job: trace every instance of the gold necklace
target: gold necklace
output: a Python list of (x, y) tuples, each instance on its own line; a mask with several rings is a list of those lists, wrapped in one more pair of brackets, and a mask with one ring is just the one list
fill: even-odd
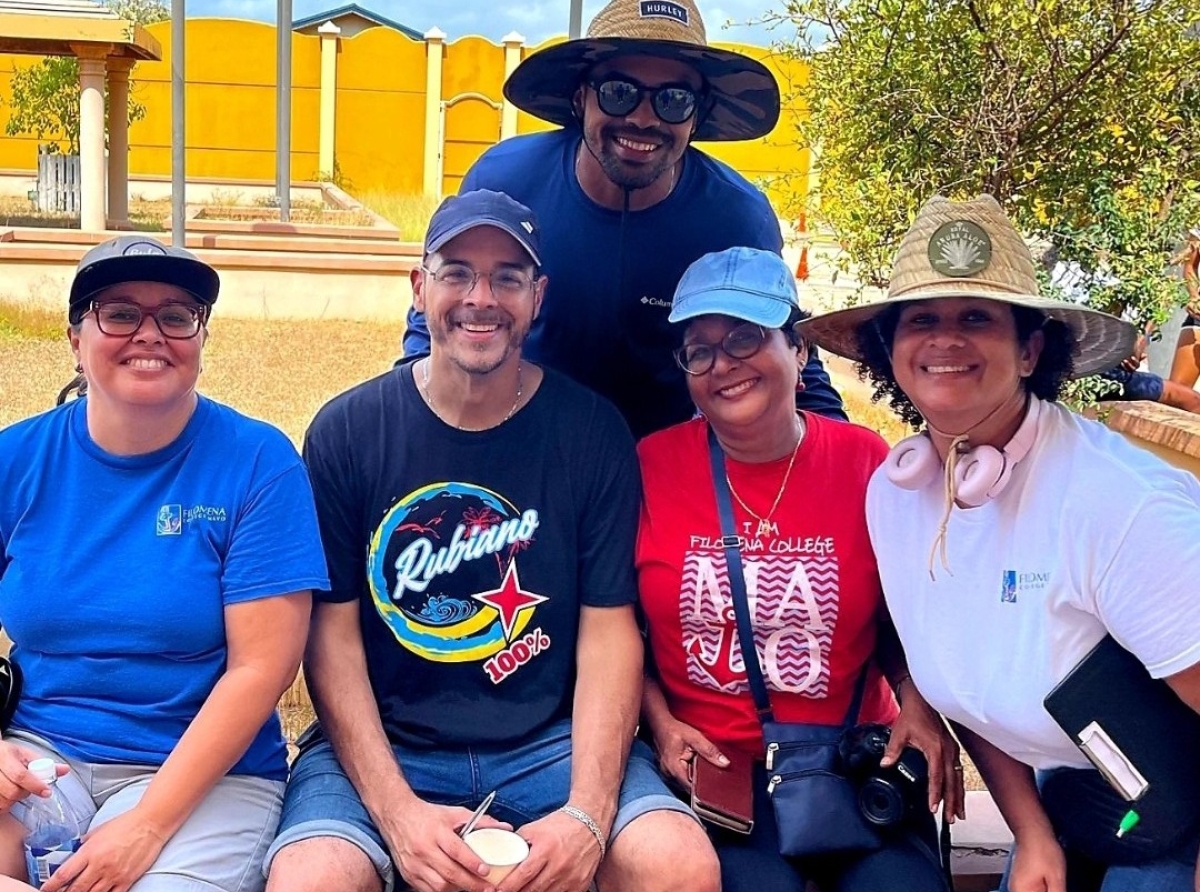
[(797, 414), (798, 437), (779, 489), (769, 510), (765, 515), (760, 515), (753, 511), (738, 494), (733, 486), (727, 467), (725, 473), (725, 481), (731, 493), (740, 506), (758, 522), (755, 537), (760, 538), (771, 534), (771, 519), (780, 503), (792, 471), (800, 446), (804, 439), (805, 427), (801, 417)]
[(477, 432), (490, 429), (506, 423), (515, 413), (520, 403), (522, 395), (522, 373), (523, 363), (519, 360), (517, 372), (517, 385), (516, 396), (513, 404), (505, 416), (496, 424), (481, 428), (468, 428), (448, 421), (437, 409), (429, 389), (429, 368), (431, 363), (431, 359), (425, 359), (424, 364), (421, 385), (421, 390), (430, 409), (441, 421), (461, 431), (470, 432)]

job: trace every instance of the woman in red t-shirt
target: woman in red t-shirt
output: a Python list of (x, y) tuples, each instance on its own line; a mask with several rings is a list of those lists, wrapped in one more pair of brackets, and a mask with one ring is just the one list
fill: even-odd
[(887, 762), (908, 745), (924, 751), (930, 764), (929, 807), (934, 809), (945, 791), (947, 814), (961, 814), (962, 786), (957, 745), (912, 685), (886, 614), (865, 520), (865, 485), (888, 451), (883, 439), (865, 428), (794, 410), (808, 349), (792, 330), (801, 317), (792, 275), (777, 254), (738, 247), (700, 258), (682, 277), (669, 320), (686, 323), (677, 357), (702, 417), (649, 436), (638, 446), (645, 492), (637, 552), (640, 597), (647, 624), (653, 677), (647, 680), (642, 708), (665, 774), (687, 789), (693, 760), (702, 759), (722, 767), (736, 750), (754, 760), (754, 826), (749, 836), (713, 827), (724, 892), (802, 892), (810, 878), (831, 892), (870, 892), (894, 888), (899, 875), (912, 892), (947, 888), (937, 861), (933, 820), (928, 815), (909, 822), (909, 830), (887, 834), (883, 849), (803, 859), (782, 858), (767, 789), (762, 736), (740, 652), (709, 462), (707, 432), (710, 424), (724, 453), (758, 654), (776, 720), (839, 725), (846, 718), (857, 679), (868, 673), (859, 720), (894, 726)]

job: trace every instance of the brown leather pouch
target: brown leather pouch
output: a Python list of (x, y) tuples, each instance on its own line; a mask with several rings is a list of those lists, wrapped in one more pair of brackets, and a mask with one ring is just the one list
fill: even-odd
[(719, 767), (696, 755), (689, 770), (691, 780), (691, 807), (702, 820), (742, 834), (749, 834), (753, 827), (753, 797), (752, 780), (753, 762), (749, 757), (737, 752), (726, 752), (726, 756), (730, 759), (730, 765), (724, 768)]

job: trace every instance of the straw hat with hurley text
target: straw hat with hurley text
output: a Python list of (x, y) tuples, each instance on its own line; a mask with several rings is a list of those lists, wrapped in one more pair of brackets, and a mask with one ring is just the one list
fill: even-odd
[(680, 61), (694, 68), (705, 82), (692, 139), (718, 141), (744, 140), (762, 137), (772, 131), (780, 115), (780, 92), (773, 74), (760, 62), (744, 54), (709, 46), (702, 18), (693, 0), (611, 0), (591, 21), (586, 37), (553, 45), (530, 55), (512, 72), (504, 87), (504, 95), (517, 107), (540, 118), (562, 126), (574, 125), (573, 94), (596, 65), (621, 56), (650, 56)]

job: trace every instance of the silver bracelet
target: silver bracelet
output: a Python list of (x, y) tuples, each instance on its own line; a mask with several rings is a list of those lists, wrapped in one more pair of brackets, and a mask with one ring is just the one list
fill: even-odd
[(570, 804), (562, 805), (559, 810), (582, 823), (593, 835), (600, 849), (601, 859), (605, 856), (607, 847), (604, 834), (593, 818), (581, 809)]

